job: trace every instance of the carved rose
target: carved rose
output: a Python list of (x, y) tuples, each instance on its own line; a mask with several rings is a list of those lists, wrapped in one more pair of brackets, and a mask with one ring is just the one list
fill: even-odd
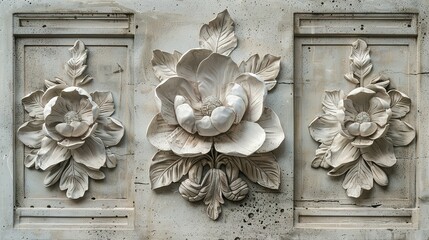
[[(121, 122), (110, 116), (114, 113), (113, 95), (109, 92), (95, 92), (90, 94), (80, 87), (71, 87), (63, 80), (57, 78), (52, 81), (46, 79), (45, 84), (48, 89), (44, 92), (40, 90), (31, 93), (22, 99), (23, 106), (32, 119), (21, 126), (17, 132), (17, 138), (28, 147), (34, 149), (25, 157), (25, 166), (48, 171), (44, 182), (46, 186), (51, 186), (60, 180), (60, 190), (67, 190), (67, 197), (74, 199), (82, 197), (88, 188), (88, 178), (101, 179), (105, 177), (103, 172), (99, 170), (103, 166), (111, 168), (116, 167), (116, 157), (107, 147), (118, 145), (124, 134), (124, 128)], [(86, 68), (85, 62), (87, 51), (82, 42), (78, 40), (70, 50), (73, 54), (73, 58), (67, 62), (66, 67), (74, 85), (84, 85), (93, 79), (87, 75), (83, 77), (81, 75)]]
[(363, 40), (357, 40), (353, 45), (351, 57), (352, 72), (345, 75), (347, 80), (360, 86), (351, 91), (346, 97), (341, 90), (326, 91), (322, 102), (324, 114), (314, 119), (309, 126), (310, 136), (321, 144), (316, 151), (316, 156), (312, 163), (312, 167), (332, 168), (327, 174), (331, 176), (345, 175), (343, 183), (343, 188), (347, 189), (347, 196), (358, 198), (364, 190), (371, 190), (374, 181), (381, 186), (387, 186), (388, 178), (382, 167), (392, 167), (397, 161), (394, 151), (394, 146), (406, 146), (412, 142), (415, 137), (415, 130), (407, 123), (401, 120), (410, 111), (411, 99), (403, 93), (396, 90), (385, 91), (391, 81), (381, 75), (368, 82), (363, 78), (371, 71), (372, 67), (369, 56), (369, 49)]
[[(179, 60), (176, 66), (177, 76), (169, 78), (158, 85), (156, 89), (156, 95), (161, 103), (161, 118), (155, 117), (149, 128), (148, 135), (149, 141), (158, 148), (164, 150), (171, 150), (180, 156), (192, 156), (209, 153), (213, 143), (216, 150), (221, 153), (238, 156), (248, 156), (256, 152), (260, 153), (272, 151), (279, 146), (283, 139), (282, 130), (276, 114), (272, 111), (264, 108), (264, 99), (266, 95), (265, 83), (254, 73), (241, 73), (238, 66), (227, 56), (212, 52), (206, 49), (192, 49), (183, 55)], [(159, 144), (158, 135), (161, 126), (166, 124), (175, 126), (167, 136), (168, 145)], [(261, 118), (265, 121), (270, 121), (270, 126), (260, 122)], [(278, 132), (275, 137), (266, 132)]]

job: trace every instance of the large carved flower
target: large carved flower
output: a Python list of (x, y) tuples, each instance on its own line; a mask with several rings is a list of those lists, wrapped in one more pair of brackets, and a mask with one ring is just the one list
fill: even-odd
[(385, 89), (374, 85), (367, 87), (360, 87), (351, 91), (343, 102), (345, 115), (343, 124), (342, 125), (344, 134), (350, 139), (353, 139), (352, 145), (359, 148), (367, 147), (373, 144), (374, 140), (378, 139), (386, 133), (389, 126), (388, 122), (392, 112), (390, 108), (390, 98)]
[(158, 148), (165, 151), (171, 150), (180, 156), (194, 156), (208, 153), (213, 145), (218, 152), (230, 155), (241, 156), (248, 156), (256, 152), (268, 152), (276, 149), (285, 137), (277, 115), (263, 105), (266, 92), (265, 84), (256, 75), (249, 73), (241, 73), (238, 66), (229, 57), (204, 49), (192, 49), (183, 55), (176, 64), (177, 75), (169, 78), (158, 85), (156, 89), (156, 94), (161, 103), (161, 113), (153, 119), (148, 131), (149, 141)]

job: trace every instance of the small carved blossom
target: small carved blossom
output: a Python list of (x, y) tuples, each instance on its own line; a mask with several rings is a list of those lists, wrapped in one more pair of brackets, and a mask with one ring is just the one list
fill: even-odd
[(316, 151), (316, 156), (312, 163), (312, 167), (332, 168), (327, 174), (331, 176), (345, 175), (342, 188), (347, 189), (347, 196), (358, 198), (364, 190), (370, 190), (373, 186), (373, 181), (382, 186), (387, 186), (388, 178), (382, 167), (392, 167), (397, 161), (393, 151), (395, 146), (405, 146), (411, 143), (415, 136), (415, 130), (407, 123), (401, 120), (410, 110), (411, 101), (409, 97), (397, 90), (385, 91), (390, 83), (390, 79), (380, 76), (366, 83), (365, 78), (372, 69), (369, 53), (369, 49), (364, 41), (360, 39), (353, 43), (352, 53), (350, 57), (352, 72), (345, 75), (346, 79), (361, 86), (351, 91), (346, 97), (342, 90), (326, 91), (322, 102), (324, 114), (316, 118), (310, 123), (309, 128), (312, 138), (322, 144)]
[(247, 184), (239, 176), (240, 171), (251, 180), (265, 187), (278, 189), (280, 181), (280, 171), (274, 155), (269, 152), (278, 147), (285, 137), (278, 117), (272, 110), (263, 105), (267, 92), (274, 87), (279, 70), (280, 58), (268, 55), (260, 59), (258, 55), (253, 56), (239, 66), (228, 56), (238, 44), (234, 32), (234, 23), (226, 10), (200, 29), (200, 48), (190, 50), (183, 55), (177, 51), (172, 54), (156, 50), (154, 52), (152, 63), (156, 76), (162, 81), (156, 88), (155, 92), (160, 104), (160, 113), (154, 117), (148, 128), (147, 136), (150, 143), (161, 150), (154, 156), (150, 170), (150, 174), (153, 190), (181, 180), (183, 176), (188, 175), (188, 179), (182, 181), (179, 191), (189, 201), (203, 200), (208, 207), (207, 212), (210, 218), (217, 219), (221, 211), (221, 205), (224, 201), (223, 197), (235, 201), (243, 199), (248, 191)]
[[(49, 187), (60, 180), (60, 190), (67, 190), (67, 197), (74, 199), (82, 197), (88, 188), (88, 177), (95, 179), (102, 179), (106, 176), (99, 168), (104, 167), (112, 168), (116, 166), (116, 156), (105, 147), (116, 146), (120, 141), (124, 133), (124, 128), (121, 122), (110, 116), (114, 113), (113, 95), (109, 92), (96, 92), (89, 94), (82, 87), (70, 86), (63, 80), (57, 78), (53, 80), (46, 80), (45, 84), (47, 88), (45, 92), (38, 90), (27, 95), (22, 100), (25, 109), (32, 119), (21, 126), (17, 132), (18, 139), (28, 147), (34, 149), (25, 157), (25, 166), (48, 171), (44, 184)], [(85, 85), (91, 81), (92, 77), (82, 75), (86, 68), (85, 64), (87, 52), (83, 43), (78, 40), (70, 51), (74, 56), (66, 63), (67, 74), (72, 79), (73, 85)]]

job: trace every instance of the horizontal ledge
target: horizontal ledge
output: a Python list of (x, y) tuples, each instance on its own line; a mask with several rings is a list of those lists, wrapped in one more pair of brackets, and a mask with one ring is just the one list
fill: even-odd
[(412, 209), (395, 209), (361, 208), (358, 209), (354, 208), (346, 208), (342, 209), (334, 208), (296, 208), (295, 213), (295, 224), (297, 228), (385, 228), (390, 226), (400, 228), (415, 228), (414, 217), (416, 210)]
[(85, 209), (81, 208), (18, 208), (15, 213), (16, 225), (17, 228), (41, 228), (58, 229), (66, 227), (69, 228), (100, 228), (133, 229), (134, 213), (134, 208), (116, 208), (112, 209), (96, 208)]
[(295, 35), (301, 36), (322, 35), (377, 35), (384, 36), (388, 35), (409, 36), (417, 36), (417, 14), (377, 13), (357, 14), (353, 13), (345, 14), (308, 14), (296, 13), (294, 19)]
[(79, 34), (108, 34), (112, 35), (121, 34), (128, 34), (133, 35), (135, 31), (133, 19), (133, 14), (111, 14), (105, 13), (103, 14), (100, 13), (96, 14), (14, 14), (14, 35), (35, 35), (58, 34), (62, 35)]

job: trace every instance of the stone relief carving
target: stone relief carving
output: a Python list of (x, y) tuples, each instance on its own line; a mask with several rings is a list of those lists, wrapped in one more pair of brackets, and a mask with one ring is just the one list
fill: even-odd
[(44, 180), (45, 187), (51, 186), (58, 182), (61, 190), (67, 190), (67, 198), (76, 199), (82, 197), (88, 189), (88, 178), (99, 180), (105, 178), (105, 174), (99, 169), (103, 167), (112, 168), (116, 167), (116, 155), (110, 151), (109, 147), (117, 145), (124, 135), (124, 128), (121, 122), (111, 116), (115, 110), (112, 92), (98, 92), (89, 93), (80, 86), (88, 84), (94, 79), (90, 76), (83, 74), (87, 67), (86, 62), (88, 51), (82, 41), (77, 40), (73, 47), (69, 49), (72, 55), (71, 59), (66, 62), (65, 69), (71, 80), (65, 80), (58, 78), (51, 80), (45, 80), (46, 91), (38, 90), (29, 94), (21, 100), (31, 119), (20, 126), (17, 132), (18, 139), (32, 150), (25, 156), (25, 165), (28, 169), (32, 167), (48, 172)]
[(353, 43), (350, 58), (350, 64), (351, 72), (345, 74), (345, 79), (358, 86), (347, 95), (341, 90), (326, 91), (322, 102), (324, 114), (314, 119), (309, 126), (310, 136), (321, 145), (316, 151), (316, 155), (311, 165), (315, 168), (321, 168), (331, 169), (327, 174), (331, 176), (345, 176), (342, 186), (346, 190), (349, 197), (358, 198), (364, 189), (369, 191), (373, 186), (373, 181), (382, 186), (388, 185), (388, 177), (382, 168), (393, 166), (397, 160), (394, 153), (394, 147), (406, 146), (412, 142), (416, 134), (412, 126), (401, 120), (410, 110), (411, 99), (403, 93), (395, 89), (389, 89), (390, 79), (380, 75), (373, 79), (365, 78), (371, 71), (373, 66), (370, 57), (370, 51), (365, 41), (359, 39)]
[[(152, 64), (156, 75), (161, 82), (155, 89), (160, 111), (153, 119), (148, 127), (147, 135), (149, 142), (160, 150), (154, 155), (150, 169), (151, 188), (156, 189), (181, 181), (179, 191), (184, 198), (192, 202), (203, 200), (207, 206), (207, 215), (215, 221), (221, 212), (221, 206), (224, 202), (223, 196), (232, 201), (242, 200), (249, 192), (248, 185), (238, 173), (242, 173), (250, 180), (270, 189), (278, 189), (280, 182), (280, 170), (272, 151), (278, 147), (284, 139), (284, 134), (278, 117), (272, 110), (264, 106), (264, 100), (267, 94), (275, 85), (280, 66), (280, 58), (270, 55), (260, 58), (257, 54), (244, 61), (238, 66), (228, 55), (237, 47), (237, 39), (234, 33), (234, 23), (226, 9), (208, 24), (203, 25), (200, 32), (200, 48), (192, 49), (183, 54), (176, 51), (172, 54), (158, 50), (153, 51)], [(181, 180), (187, 174), (187, 179)]]

